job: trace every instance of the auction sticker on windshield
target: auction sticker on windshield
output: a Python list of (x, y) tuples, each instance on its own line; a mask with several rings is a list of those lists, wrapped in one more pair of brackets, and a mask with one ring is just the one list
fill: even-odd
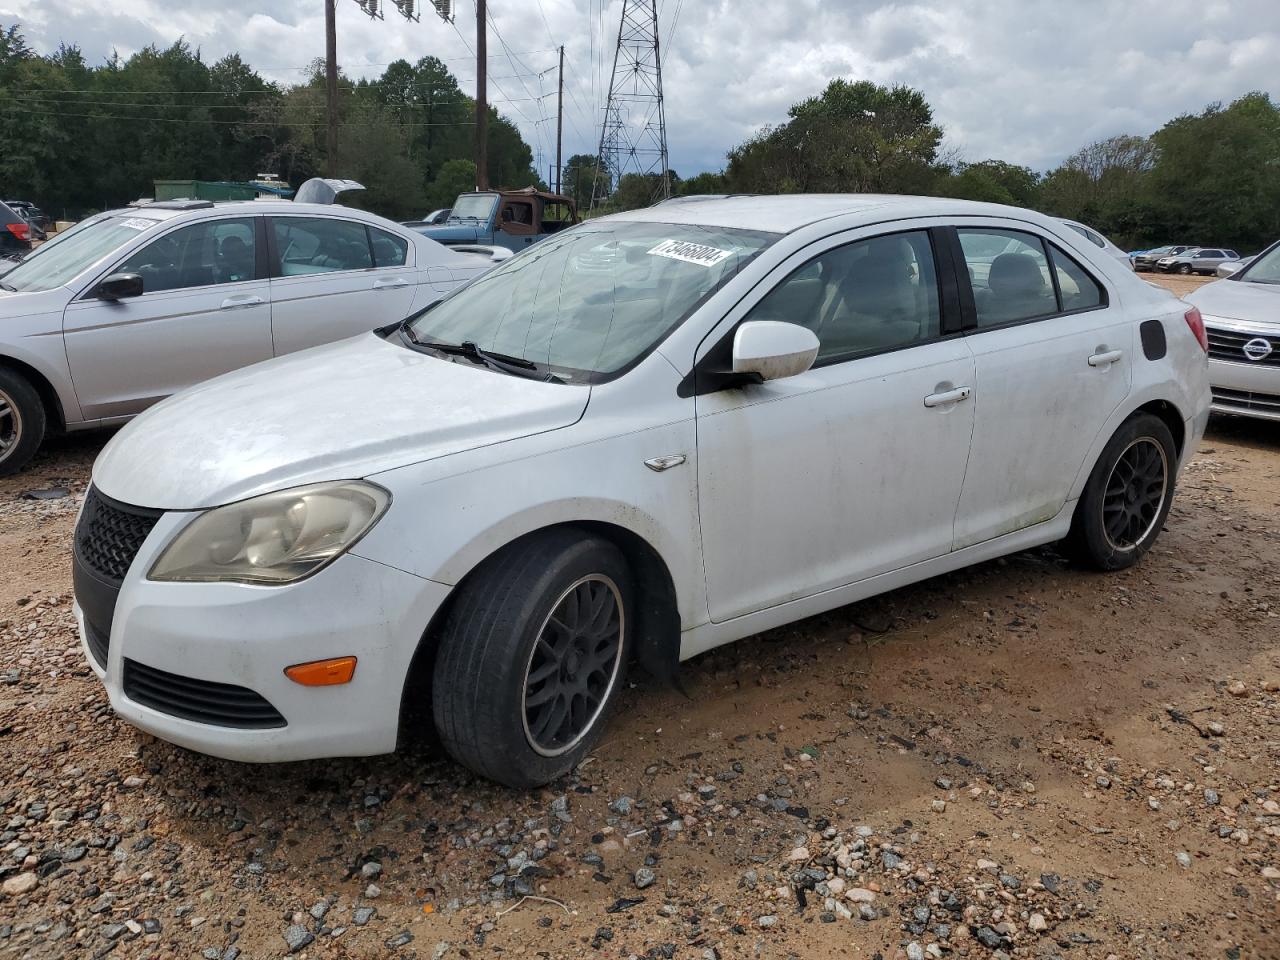
[(138, 231), (146, 230), (155, 225), (155, 221), (143, 218), (122, 218), (121, 225)]
[(663, 241), (649, 251), (649, 255), (659, 256), (710, 267), (715, 265), (732, 255), (735, 251), (722, 249), (690, 242), (671, 239)]

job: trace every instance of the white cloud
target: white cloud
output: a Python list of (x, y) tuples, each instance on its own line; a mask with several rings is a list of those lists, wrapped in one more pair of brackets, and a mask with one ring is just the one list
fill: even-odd
[[(672, 12), (682, 11), (664, 63), (671, 163), (682, 175), (722, 166), (725, 151), (765, 125), (783, 122), (789, 105), (818, 93), (833, 76), (908, 84), (924, 91), (951, 144), (968, 160), (996, 157), (1046, 170), (1091, 139), (1123, 132), (1149, 133), (1174, 116), (1272, 84), (1280, 57), (1280, 5), (1274, 0), (1172, 0), (1150, 5), (1091, 0), (922, 0), (910, 4), (869, 0), (689, 0), (660, 0), (664, 43)], [(320, 1), (256, 4), (240, 0), (115, 0), (110, 6), (88, 0), (0, 0), (0, 23), (19, 21), (33, 46), (48, 52), (62, 42), (79, 45), (92, 62), (185, 37), (209, 62), (233, 50), (274, 80), (294, 81), (323, 50), (323, 9)], [(543, 169), (553, 159), (555, 83), (554, 64), (554, 45), (565, 43), (569, 63), (565, 154), (594, 153), (622, 0), (490, 0), (490, 10), (519, 64), (509, 62), (497, 37), (490, 34), (491, 97), (542, 155)], [(339, 61), (348, 75), (375, 76), (392, 60), (432, 54), (445, 59), (468, 91), (476, 73), (467, 53), (475, 32), (472, 0), (457, 0), (457, 29), (426, 15), (420, 24), (405, 24), (390, 13), (384, 22), (369, 22), (350, 0), (339, 0)]]

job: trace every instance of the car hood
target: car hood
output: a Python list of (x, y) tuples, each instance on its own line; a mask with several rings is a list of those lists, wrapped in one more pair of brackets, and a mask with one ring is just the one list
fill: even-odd
[[(0, 318), (18, 317), (41, 313), (51, 310), (61, 311), (69, 299), (69, 291), (64, 287), (57, 287), (51, 290), (37, 291), (12, 291), (0, 289)], [(0, 279), (8, 272), (3, 261), (0, 261)]]
[(1199, 308), (1204, 315), (1280, 327), (1280, 285), (1247, 282), (1230, 279), (1223, 279), (1204, 285), (1183, 298)]
[(371, 333), (249, 367), (204, 383), (160, 403), (127, 425), (109, 442), (93, 467), (93, 482), (101, 492), (121, 502), (158, 509), (190, 510), (220, 505), (259, 494), (321, 480), (357, 478), (401, 466), (568, 426), (580, 420), (591, 393), (588, 387), (546, 383), (492, 371), (465, 361), (456, 362), (420, 353)]
[(481, 236), (481, 224), (454, 224), (419, 227), (414, 229), (419, 233), (442, 244), (466, 244), (475, 243)]

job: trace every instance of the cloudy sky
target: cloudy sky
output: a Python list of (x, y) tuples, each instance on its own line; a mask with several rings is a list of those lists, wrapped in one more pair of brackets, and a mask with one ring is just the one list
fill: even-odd
[[(671, 164), (681, 175), (722, 167), (726, 150), (764, 125), (784, 120), (790, 104), (819, 92), (833, 76), (913, 85), (925, 92), (952, 148), (965, 160), (1001, 158), (1043, 170), (1052, 167), (1084, 143), (1117, 133), (1148, 133), (1175, 115), (1260, 88), (1280, 97), (1280, 0), (981, 0), (922, 0), (913, 4), (850, 0), (660, 0)], [(0, 24), (18, 21), (32, 45), (44, 53), (63, 43), (79, 45), (92, 62), (185, 37), (210, 62), (234, 50), (270, 79), (296, 82), (309, 61), (323, 53), (323, 5), (314, 0), (0, 0)], [(555, 45), (565, 44), (567, 60), (566, 154), (595, 151), (622, 0), (488, 0), (502, 42), (490, 33), (490, 96), (541, 154), (543, 170), (554, 156)], [(474, 0), (456, 0), (457, 28), (425, 16), (421, 23), (369, 22), (353, 0), (339, 0), (339, 64), (348, 75), (376, 76), (389, 61), (432, 54), (446, 60), (469, 93), (476, 73), (467, 47), (475, 42)]]

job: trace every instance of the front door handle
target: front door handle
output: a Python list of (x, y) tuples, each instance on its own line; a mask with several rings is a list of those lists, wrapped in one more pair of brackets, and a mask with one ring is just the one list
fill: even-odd
[(405, 287), (409, 285), (409, 281), (402, 278), (386, 278), (377, 280), (373, 284), (373, 289), (377, 290), (384, 289), (397, 289)]
[(220, 305), (220, 309), (225, 310), (260, 305), (265, 303), (264, 299), (255, 295), (239, 295), (225, 298)]
[(968, 386), (962, 386), (950, 390), (929, 395), (924, 398), (924, 406), (930, 408), (951, 405), (965, 400), (971, 395), (972, 389)]
[(1119, 349), (1097, 353), (1090, 356), (1088, 360), (1089, 365), (1093, 367), (1100, 367), (1105, 368), (1118, 361), (1123, 357), (1123, 351)]

